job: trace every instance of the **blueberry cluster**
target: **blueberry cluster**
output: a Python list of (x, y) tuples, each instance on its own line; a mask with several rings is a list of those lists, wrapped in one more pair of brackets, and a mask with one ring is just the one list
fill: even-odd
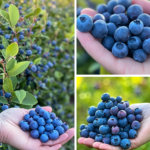
[(115, 146), (119, 146), (119, 145), (124, 149), (128, 149), (131, 145), (131, 143), (129, 139), (133, 139), (137, 137), (137, 131), (140, 127), (140, 123), (143, 119), (142, 112), (142, 110), (138, 108), (134, 110), (131, 108), (129, 108), (129, 102), (127, 101), (122, 101), (122, 97), (118, 96), (116, 98), (112, 97), (107, 93), (104, 93), (101, 97), (102, 101), (99, 103), (97, 107), (91, 106), (88, 111), (89, 116), (87, 118), (87, 122), (90, 124), (86, 125), (82, 124), (80, 127), (81, 133), (80, 131), (80, 136), (82, 137), (95, 139), (95, 142), (102, 142), (108, 144), (114, 145)]
[(59, 138), (59, 136), (66, 132), (69, 128), (69, 127), (67, 123), (63, 123), (60, 119), (56, 117), (55, 113), (51, 112), (51, 113), (42, 109), (40, 106), (37, 106), (35, 110), (36, 111), (32, 110), (29, 113), (24, 116), (24, 120), (22, 120), (19, 124), (19, 125), (23, 131), (30, 131), (30, 134), (32, 138), (37, 139), (39, 138), (41, 141), (41, 142), (45, 143), (49, 140), (55, 140)]
[(115, 57), (119, 58), (130, 57), (139, 62), (143, 62), (147, 59), (147, 55), (150, 54), (150, 15), (143, 13), (143, 10), (141, 6), (136, 4), (131, 6), (132, 2), (131, 0), (110, 0), (107, 5), (104, 4), (98, 5), (97, 10), (98, 14), (96, 14), (93, 18), (85, 14), (80, 15), (77, 20), (77, 27), (79, 31), (84, 32), (91, 32), (91, 33), (95, 38), (102, 39), (102, 45), (107, 49), (112, 52)]

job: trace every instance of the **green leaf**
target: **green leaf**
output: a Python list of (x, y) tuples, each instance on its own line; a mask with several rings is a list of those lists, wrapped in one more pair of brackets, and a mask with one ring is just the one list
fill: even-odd
[(16, 76), (24, 71), (29, 65), (30, 61), (23, 61), (25, 62), (21, 62), (15, 65), (13, 69), (10, 71), (8, 73), (10, 77), (15, 76)]
[(15, 59), (14, 58), (12, 59), (7, 63), (6, 67), (7, 71), (9, 71), (13, 69), (15, 65)]
[(5, 92), (9, 92), (9, 93), (13, 92), (13, 86), (12, 82), (10, 78), (5, 78), (3, 85), (3, 88)]
[(7, 39), (3, 36), (1, 36), (3, 46), (6, 48), (7, 48), (9, 44)]
[(7, 104), (8, 104), (7, 99), (1, 96), (0, 97), (0, 103)]
[(17, 55), (19, 50), (18, 49), (18, 44), (15, 42), (11, 44), (7, 47), (6, 52), (6, 56), (8, 59), (8, 57)]
[(33, 13), (30, 13), (24, 17), (27, 19), (29, 18), (34, 15), (33, 14)]
[(4, 58), (6, 58), (6, 50), (4, 49), (1, 51)]
[(59, 79), (64, 76), (63, 75), (61, 72), (57, 71), (56, 72), (55, 70), (54, 75), (57, 79)]
[[(26, 92), (26, 96), (22, 102), (23, 105), (33, 105), (37, 104), (38, 101), (36, 99), (33, 95), (28, 92)], [(13, 100), (13, 102), (20, 104), (20, 103), (16, 97), (14, 97)]]
[(41, 59), (41, 57), (34, 60), (34, 62), (35, 65), (38, 64), (42, 63), (41, 62), (42, 57)]
[(17, 7), (15, 5), (11, 4), (10, 3), (9, 10), (9, 16), (12, 28), (14, 28), (17, 23), (19, 19), (19, 11)]
[(18, 90), (20, 91), (15, 91), (15, 94), (18, 99), (20, 103), (21, 105), (23, 100), (26, 96), (26, 91), (22, 90)]
[(0, 0), (0, 8), (2, 5), (3, 0)]
[(41, 10), (41, 8), (36, 8), (33, 13), (34, 16), (36, 16), (40, 14)]
[(35, 29), (40, 29), (41, 31), (42, 27), (41, 25), (35, 25), (35, 27), (34, 25), (32, 29), (34, 30)]
[(10, 23), (10, 20), (9, 15), (6, 11), (0, 10), (0, 14), (4, 19)]
[(22, 28), (20, 27), (16, 27), (15, 31), (17, 32), (15, 33), (20, 33), (18, 32), (22, 31)]
[(9, 78), (11, 79), (13, 86), (14, 91), (15, 90), (17, 83), (17, 78), (18, 77), (14, 76)]

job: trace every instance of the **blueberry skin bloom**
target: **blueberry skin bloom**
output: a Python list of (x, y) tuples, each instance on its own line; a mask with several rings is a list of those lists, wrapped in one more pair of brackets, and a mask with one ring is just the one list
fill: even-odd
[(59, 138), (59, 132), (56, 130), (54, 130), (49, 133), (49, 137), (51, 140), (55, 140)]
[(122, 118), (124, 119), (119, 119), (118, 122), (118, 126), (124, 128), (126, 127), (128, 123), (127, 118)]
[(110, 51), (111, 51), (113, 46), (115, 42), (114, 38), (110, 36), (107, 36), (103, 38), (101, 43), (104, 47)]
[(97, 134), (95, 138), (95, 142), (101, 142), (103, 138), (103, 135), (101, 134)]
[(92, 35), (96, 38), (100, 38), (100, 39), (106, 36), (108, 32), (107, 25), (105, 22), (106, 21), (100, 20), (99, 20), (95, 22), (94, 23), (93, 27), (91, 31)]
[(105, 17), (101, 14), (96, 14), (93, 19), (93, 23), (94, 22), (98, 20), (102, 20), (105, 21)]
[(28, 123), (27, 122), (23, 122), (21, 125), (21, 129), (24, 131), (28, 131), (29, 129), (30, 128)]
[(118, 3), (118, 1), (116, 0), (112, 0), (108, 2), (107, 7), (107, 11), (112, 14), (113, 13), (113, 9)]
[(133, 35), (137, 35), (141, 33), (144, 27), (144, 25), (142, 21), (140, 20), (135, 20), (131, 22), (129, 26), (129, 29)]
[(115, 31), (114, 36), (115, 40), (118, 42), (125, 42), (129, 39), (130, 33), (128, 28), (124, 26), (123, 26), (121, 27), (120, 27)]
[(150, 15), (144, 13), (140, 15), (139, 14), (138, 19), (141, 20), (143, 22), (144, 26), (149, 27), (150, 27)]
[(46, 134), (42, 134), (40, 137), (41, 142), (46, 143), (49, 139), (49, 138)]
[(136, 121), (133, 121), (131, 126), (134, 130), (138, 130), (139, 129), (141, 125), (140, 126), (140, 122)]
[(109, 101), (110, 97), (111, 96), (107, 93), (104, 93), (101, 97), (101, 99), (105, 102)]
[(106, 134), (110, 133), (111, 130), (109, 126), (107, 125), (101, 125), (99, 128), (100, 133), (102, 134)]
[(118, 14), (121, 18), (122, 19), (121, 24), (122, 25), (128, 25), (129, 24), (129, 20), (126, 14), (125, 13), (121, 13), (119, 14)]
[(83, 129), (80, 133), (80, 136), (83, 137), (88, 138), (89, 136), (89, 131), (87, 129)]
[(127, 48), (126, 44), (118, 42), (116, 43), (115, 43), (112, 49), (112, 52), (115, 57), (119, 58), (123, 58), (127, 56), (128, 54), (128, 46)]
[(77, 19), (77, 29), (82, 32), (88, 32), (92, 29), (93, 25), (93, 21), (91, 17), (87, 15), (83, 14), (84, 15), (80, 15)]
[(104, 14), (102, 13), (107, 12), (107, 8), (105, 4), (100, 4), (102, 5), (98, 5), (97, 8), (97, 12), (101, 14)]
[(121, 25), (122, 19), (119, 14), (114, 14), (110, 16), (109, 22), (111, 22), (115, 24), (117, 26)]
[(120, 145), (121, 140), (120, 136), (116, 135), (115, 135), (111, 137), (111, 145), (118, 146)]
[(104, 137), (102, 140), (102, 142), (106, 144), (110, 144), (111, 140), (109, 137)]
[(143, 44), (143, 50), (148, 54), (150, 54), (150, 39), (148, 39), (144, 41)]
[(103, 15), (105, 18), (106, 23), (110, 22), (109, 21), (109, 19), (111, 15), (109, 12), (105, 12), (104, 14), (103, 12)]
[(119, 5), (123, 5), (126, 9), (130, 6), (132, 5), (132, 0), (119, 0), (118, 3)]
[(124, 13), (126, 9), (125, 8), (125, 7), (121, 5), (117, 5), (113, 8), (114, 14)]
[(130, 124), (134, 121), (135, 121), (135, 116), (132, 114), (131, 114), (127, 116), (127, 119)]
[(115, 24), (113, 23), (109, 23), (107, 24), (108, 30), (108, 35), (110, 36), (114, 36), (114, 34), (117, 28)]
[(127, 44), (129, 48), (129, 49), (133, 50), (137, 50), (137, 49), (141, 48), (142, 44), (142, 42), (140, 38), (136, 36), (132, 36), (134, 37), (130, 37), (127, 43)]
[(133, 129), (132, 128), (129, 132), (129, 138), (133, 139), (137, 137), (137, 131)]
[(143, 62), (147, 59), (147, 55), (145, 51), (142, 49), (137, 49), (139, 50), (135, 50), (133, 53), (133, 56), (134, 60), (135, 60), (142, 63)]
[(110, 127), (112, 126), (116, 126), (118, 123), (116, 119), (114, 118), (110, 118), (107, 123)]
[(143, 41), (150, 38), (150, 27), (144, 27), (143, 31), (141, 32), (139, 36), (142, 41)]
[(39, 134), (38, 130), (32, 130), (30, 133), (31, 137), (35, 139), (39, 138)]
[(139, 5), (136, 4), (132, 5), (128, 8), (127, 13), (128, 17), (132, 20), (133, 20), (137, 19), (139, 15), (143, 13), (143, 8)]
[(120, 145), (123, 149), (127, 149), (130, 148), (131, 144), (130, 140), (128, 139), (124, 139), (122, 140), (121, 141)]
[(96, 111), (97, 111), (97, 108), (93, 106), (91, 106), (88, 111), (88, 113), (90, 116), (94, 116)]

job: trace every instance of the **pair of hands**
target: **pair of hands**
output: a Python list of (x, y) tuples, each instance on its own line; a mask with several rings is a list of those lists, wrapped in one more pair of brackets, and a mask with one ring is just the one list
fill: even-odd
[[(141, 123), (141, 127), (139, 131), (138, 129), (138, 136), (134, 139), (131, 140), (131, 148), (130, 146), (129, 150), (137, 148), (146, 143), (150, 141), (150, 128), (149, 130), (150, 122), (150, 103), (142, 103), (144, 104), (140, 103), (142, 104), (136, 104), (129, 106), (133, 109), (139, 108), (142, 109), (143, 121)], [(121, 147), (117, 147), (106, 144), (99, 142), (95, 142), (93, 139), (89, 138), (82, 138), (82, 137), (78, 139), (78, 143), (81, 144), (82, 144), (88, 147), (92, 147), (96, 149), (105, 150), (122, 150), (122, 148)]]
[[(145, 62), (141, 63), (137, 62), (132, 58), (127, 57), (122, 59), (119, 59), (113, 56), (113, 54), (102, 46), (99, 40), (95, 39), (90, 33), (81, 33), (81, 32), (77, 30), (77, 36), (80, 42), (83, 47), (91, 57), (92, 57), (101, 65), (108, 71), (113, 74), (150, 74), (149, 63), (150, 65), (150, 55)], [(150, 2), (146, 0), (132, 0), (132, 3), (141, 5), (144, 11), (144, 13), (146, 13), (150, 14)], [(81, 14), (86, 14), (90, 16), (94, 17), (97, 12), (91, 9), (86, 9), (82, 10)]]
[[(4, 143), (12, 146), (18, 149), (25, 150), (58, 150), (64, 144), (70, 140), (74, 135), (74, 128), (70, 129), (63, 134), (56, 140), (54, 141), (50, 140), (46, 143), (42, 143), (39, 139), (34, 139), (31, 137), (29, 132), (25, 132), (20, 129), (19, 124), (19, 123), (23, 118), (25, 114), (29, 113), (30, 110), (23, 109), (19, 108), (12, 108), (2, 112), (0, 115), (0, 143)], [(43, 107), (44, 110), (51, 112), (53, 108), (49, 107)]]

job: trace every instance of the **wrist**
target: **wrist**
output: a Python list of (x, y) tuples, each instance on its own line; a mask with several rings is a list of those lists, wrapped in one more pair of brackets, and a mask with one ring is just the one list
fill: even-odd
[(4, 129), (3, 124), (2, 114), (0, 112), (0, 143), (3, 143), (4, 136), (3, 135), (3, 127)]

